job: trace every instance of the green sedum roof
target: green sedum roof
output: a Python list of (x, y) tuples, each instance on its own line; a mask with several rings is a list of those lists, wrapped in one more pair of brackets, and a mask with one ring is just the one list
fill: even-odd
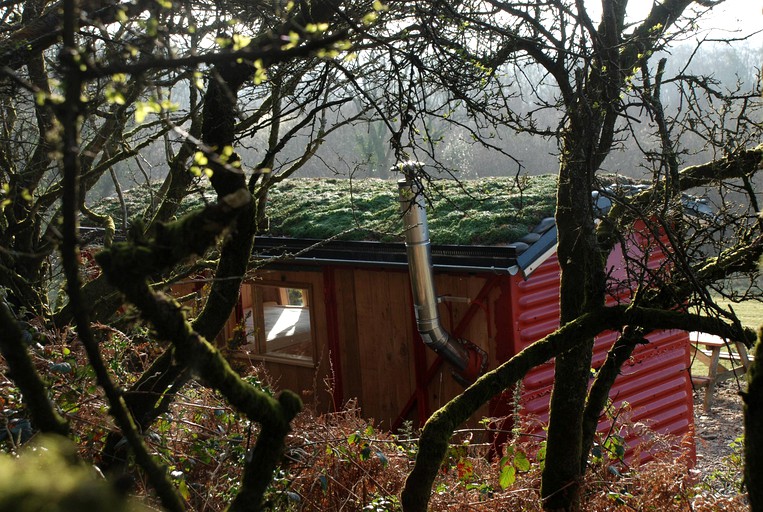
[[(315, 178), (290, 180), (282, 183), (270, 193), (268, 200), (269, 235), (299, 238), (327, 238), (342, 233), (341, 240), (402, 241), (397, 186), (397, 182), (390, 180), (370, 179), (356, 180)], [(538, 176), (524, 179), (522, 193), (512, 178), (488, 178), (467, 181), (441, 180), (425, 183), (430, 233), (433, 244), (490, 245), (515, 241), (525, 234), (544, 218), (553, 215), (555, 206), (556, 176)]]
[[(267, 206), (269, 228), (265, 235), (286, 237), (323, 239), (331, 237), (347, 240), (402, 241), (402, 225), (400, 217), (396, 181), (376, 179), (357, 180), (317, 178), (294, 178), (281, 182), (270, 191)], [(514, 242), (527, 233), (544, 218), (554, 214), (557, 177), (553, 175), (521, 177), (522, 188), (521, 192), (514, 178), (486, 178), (458, 182), (454, 180), (434, 180), (424, 184), (429, 204), (427, 210), (432, 242), (438, 244), (479, 245), (493, 245)], [(130, 216), (141, 214), (137, 204), (148, 204), (138, 197), (149, 197), (145, 190), (127, 191)], [(106, 198), (93, 209), (111, 213), (117, 220), (120, 216), (120, 208), (116, 198)], [(185, 211), (201, 203), (197, 195), (186, 198), (183, 207)]]

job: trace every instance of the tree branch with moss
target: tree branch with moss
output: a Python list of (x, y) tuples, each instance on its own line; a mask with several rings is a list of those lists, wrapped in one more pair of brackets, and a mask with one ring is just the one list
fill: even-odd
[(60, 434), (66, 437), (70, 431), (66, 420), (59, 415), (48, 397), (48, 393), (44, 383), (37, 372), (25, 347), (23, 331), (2, 297), (0, 297), (0, 323), (3, 327), (4, 332), (0, 339), (0, 353), (5, 360), (9, 370), (9, 376), (20, 390), (25, 404), (29, 410), (34, 425), (43, 432)]
[(137, 306), (143, 316), (152, 323), (159, 337), (171, 342), (181, 367), (187, 367), (208, 386), (219, 391), (233, 406), (261, 425), (261, 431), (245, 470), (242, 487), (230, 510), (258, 510), (264, 493), (279, 460), (291, 421), (301, 408), (301, 402), (295, 394), (287, 391), (282, 393), (277, 400), (253, 387), (232, 370), (222, 354), (197, 332), (186, 318), (181, 306), (171, 297), (150, 289), (146, 276), (172, 265), (191, 255), (203, 252), (235, 219), (241, 209), (246, 209), (252, 202), (251, 195), (244, 189), (225, 197), (221, 202), (158, 229), (156, 237), (146, 244), (138, 246), (130, 243), (120, 243), (96, 256), (111, 282)]
[(744, 483), (747, 489), (750, 503), (750, 511), (755, 512), (763, 511), (763, 374), (760, 367), (763, 356), (763, 323), (758, 332), (758, 340), (752, 353), (755, 358), (751, 361), (747, 376), (748, 386), (746, 391), (742, 395), (743, 401), (745, 438), (744, 439)]
[(403, 508), (407, 512), (426, 512), (433, 483), (447, 450), (449, 440), (454, 430), (489, 400), (520, 380), (532, 369), (559, 355), (573, 350), (586, 341), (607, 330), (621, 329), (624, 325), (637, 326), (648, 329), (670, 329), (699, 330), (731, 339), (736, 339), (751, 343), (756, 336), (751, 330), (727, 323), (715, 318), (686, 313), (658, 309), (622, 306), (600, 308), (585, 314), (531, 345), (494, 370), (484, 375), (462, 393), (433, 414), (424, 426), (419, 441), (419, 450), (413, 470), (408, 477), (402, 495)]
[(63, 219), (63, 242), (61, 247), (62, 263), (79, 339), (84, 347), (98, 383), (102, 388), (110, 406), (110, 412), (132, 449), (137, 463), (145, 472), (148, 479), (155, 489), (163, 505), (170, 511), (181, 512), (185, 510), (184, 500), (172, 484), (166, 469), (153, 459), (141, 437), (125, 404), (120, 391), (111, 379), (92, 331), (87, 308), (81, 297), (81, 282), (79, 272), (78, 226), (79, 184), (81, 169), (80, 151), (82, 114), (85, 108), (82, 98), (83, 78), (79, 59), (79, 49), (76, 42), (76, 29), (80, 11), (76, 0), (63, 0), (63, 45), (61, 56), (63, 75), (66, 79), (65, 92), (66, 101), (58, 107), (56, 113), (63, 128), (61, 158), (63, 189), (62, 203)]

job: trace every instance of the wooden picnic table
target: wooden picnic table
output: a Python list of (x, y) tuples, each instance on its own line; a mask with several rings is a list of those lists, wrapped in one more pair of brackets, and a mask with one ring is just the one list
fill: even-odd
[[(705, 388), (705, 394), (703, 402), (703, 408), (705, 412), (709, 412), (712, 406), (714, 388), (717, 383), (728, 379), (741, 377), (748, 371), (750, 359), (745, 345), (739, 341), (732, 341), (710, 334), (699, 332), (690, 332), (689, 337), (694, 353), (694, 357), (708, 367), (707, 375), (692, 375), (692, 382), (695, 387)], [(736, 347), (736, 352), (730, 349)]]

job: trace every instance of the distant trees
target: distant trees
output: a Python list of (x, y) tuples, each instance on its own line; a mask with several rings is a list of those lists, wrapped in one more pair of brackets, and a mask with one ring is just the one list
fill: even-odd
[[(300, 400), (288, 391), (275, 400), (240, 379), (211, 344), (235, 305), (257, 231), (263, 226), (268, 189), (320, 156), (331, 136), (360, 125), (351, 141), (359, 156), (334, 159), (349, 175), (361, 161), (378, 168), (403, 159), (425, 160), (442, 173), (455, 173), (454, 153), (480, 146), (518, 176), (526, 170), (524, 157), (509, 151), (500, 138), (516, 133), (527, 140), (532, 152), (559, 153), (558, 223), (563, 328), (483, 379), (431, 418), (422, 434), (419, 457), (402, 499), (406, 510), (425, 510), (433, 481), (453, 429), (493, 395), (520, 379), (533, 366), (557, 356), (557, 387), (553, 395), (543, 493), (547, 509), (574, 510), (600, 412), (619, 367), (650, 328), (702, 328), (725, 336), (749, 339), (732, 314), (713, 304), (708, 287), (728, 295), (750, 297), (760, 292), (754, 280), (763, 246), (758, 175), (761, 158), (758, 91), (723, 88), (710, 77), (698, 76), (657, 56), (693, 16), (687, 9), (705, 2), (669, 0), (654, 6), (646, 19), (627, 25), (625, 0), (604, 0), (601, 19), (594, 19), (581, 1), (553, 0), (541, 4), (494, 1), (438, 2), (305, 1), (246, 4), (234, 1), (124, 2), (27, 0), (6, 2), (0, 22), (0, 275), (2, 322), (11, 326), (34, 316), (59, 327), (74, 322), (120, 430), (107, 438), (103, 466), (116, 465), (123, 435), (168, 510), (182, 510), (183, 501), (137, 435), (154, 422), (193, 375), (223, 395), (261, 429), (232, 510), (258, 510)], [(171, 344), (125, 392), (105, 367), (90, 323), (105, 321), (121, 306), (125, 296), (155, 328), (156, 337)], [(140, 155), (149, 149), (163, 153), (164, 178), (148, 209), (131, 220), (98, 215), (88, 208), (92, 192), (106, 179), (120, 192), (127, 166), (148, 179), (154, 174)], [(45, 384), (30, 364), (22, 330), (9, 328), (0, 348), (38, 429), (65, 434), (69, 427), (45, 397)], [(628, 282), (612, 283), (604, 266), (607, 254), (628, 241), (635, 220), (642, 220), (653, 238), (669, 238), (670, 272), (654, 273), (641, 257), (630, 261)], [(209, 255), (215, 267), (209, 297), (197, 317), (188, 322), (176, 302), (157, 291), (166, 282), (193, 271), (200, 255)], [(625, 144), (637, 147), (643, 158), (636, 164), (650, 171), (647, 186), (635, 195), (601, 187), (599, 177)], [(104, 252), (97, 258), (104, 275), (85, 283), (80, 276), (78, 223), (84, 220), (105, 229)], [(623, 332), (588, 391), (593, 336), (608, 328)], [(218, 198), (207, 206), (174, 223), (179, 202), (208, 176)], [(685, 217), (681, 193), (687, 190), (707, 192), (715, 203), (712, 216)], [(609, 289), (618, 285), (633, 288), (631, 306), (604, 307)], [(750, 429), (758, 424), (758, 391), (752, 385), (747, 400)], [(608, 194), (613, 206), (602, 219), (591, 193)], [(748, 287), (725, 288), (728, 277), (747, 275)], [(712, 162), (686, 166), (699, 150), (713, 155)], [(756, 438), (750, 434), (748, 460), (758, 460)], [(127, 242), (112, 241), (118, 225), (127, 229)], [(750, 463), (749, 485), (761, 478)], [(50, 302), (58, 294), (60, 309)]]

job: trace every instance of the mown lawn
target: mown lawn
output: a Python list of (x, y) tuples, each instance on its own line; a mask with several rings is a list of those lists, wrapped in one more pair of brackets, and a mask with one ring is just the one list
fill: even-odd
[[(763, 303), (752, 300), (736, 303), (726, 300), (716, 296), (714, 299), (718, 305), (726, 309), (730, 306), (737, 315), (744, 326), (756, 330), (763, 324)], [(692, 375), (706, 376), (708, 372), (707, 366), (695, 358), (693, 358), (691, 368)], [(736, 349), (732, 346), (724, 350), (730, 350), (735, 353)], [(736, 358), (737, 364), (739, 360)]]
[(718, 298), (716, 298), (716, 302), (727, 310), (730, 306), (737, 315), (744, 326), (757, 330), (763, 323), (763, 303), (758, 301), (750, 300), (739, 303), (735, 303)]

